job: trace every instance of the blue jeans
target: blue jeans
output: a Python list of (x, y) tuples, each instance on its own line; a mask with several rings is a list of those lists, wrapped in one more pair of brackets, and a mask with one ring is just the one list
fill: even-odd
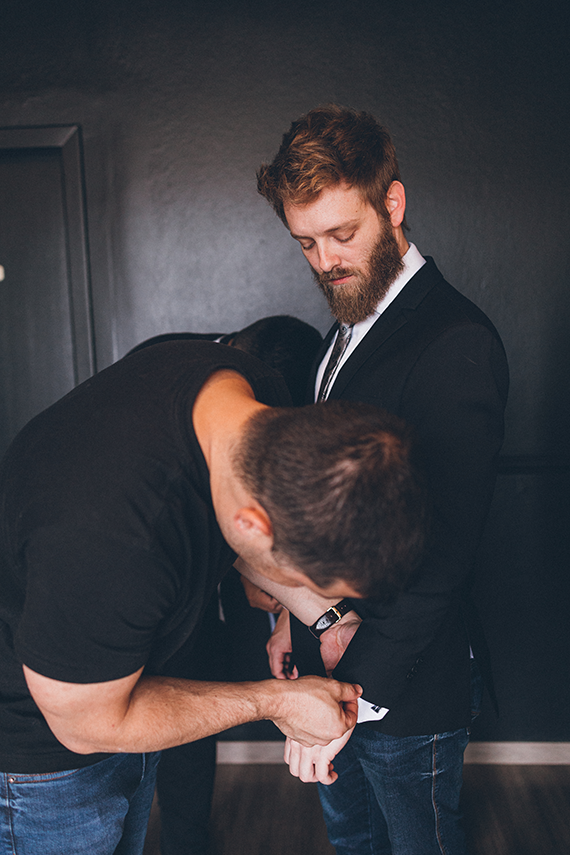
[[(319, 792), (329, 838), (338, 855), (455, 855), (465, 855), (466, 847), (460, 820), (459, 799), (462, 782), (463, 755), (469, 739), (469, 728), (434, 735), (403, 737), (388, 736), (359, 724), (344, 749), (332, 761), (340, 777), (330, 786), (319, 785)], [(479, 712), (482, 682), (476, 673), (473, 688), (473, 716)]]
[(152, 801), (159, 756), (158, 752), (151, 754), (117, 754), (86, 768), (42, 774), (0, 773), (0, 855), (104, 855), (141, 855)]

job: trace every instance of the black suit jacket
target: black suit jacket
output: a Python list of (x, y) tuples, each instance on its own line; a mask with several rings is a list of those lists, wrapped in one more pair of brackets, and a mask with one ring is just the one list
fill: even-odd
[[(389, 734), (403, 736), (442, 732), (470, 724), (470, 643), (486, 671), (486, 648), (467, 597), (476, 550), (494, 489), (496, 460), (503, 438), (503, 417), (508, 387), (508, 367), (499, 335), (485, 314), (444, 280), (431, 258), (425, 263), (381, 316), (341, 368), (328, 398), (363, 401), (393, 412), (415, 427), (421, 442), (434, 506), (433, 542), (416, 582), (389, 607), (370, 600), (354, 602), (364, 620), (333, 674), (336, 678), (363, 685), (365, 699), (391, 710), (382, 720), (370, 726)], [(306, 629), (293, 621), (295, 655), (301, 671), (316, 671), (312, 638)], [(336, 330), (335, 324), (326, 338), (311, 380), (312, 400), (316, 370)]]

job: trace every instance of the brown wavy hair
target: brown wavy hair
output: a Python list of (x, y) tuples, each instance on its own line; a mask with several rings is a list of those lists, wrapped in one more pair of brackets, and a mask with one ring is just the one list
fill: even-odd
[(385, 199), (391, 183), (401, 178), (394, 145), (388, 131), (370, 114), (332, 104), (314, 109), (292, 123), (289, 131), (284, 134), (279, 151), (271, 163), (262, 165), (257, 174), (257, 190), (270, 204), (286, 226), (284, 203), (306, 204), (314, 200), (324, 188), (336, 185), (343, 181), (360, 189), (364, 197), (380, 215), (386, 216)]

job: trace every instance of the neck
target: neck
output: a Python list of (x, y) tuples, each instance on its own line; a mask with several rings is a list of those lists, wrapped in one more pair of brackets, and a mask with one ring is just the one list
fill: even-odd
[(409, 244), (404, 234), (403, 230), (401, 226), (393, 229), (395, 237), (401, 257), (405, 255), (409, 248)]
[(209, 468), (214, 464), (216, 454), (225, 449), (240, 437), (245, 424), (253, 414), (264, 407), (255, 398), (252, 388), (244, 377), (235, 371), (224, 369), (213, 374), (206, 382), (197, 396), (192, 413), (193, 426), (199, 443)]
[(228, 497), (232, 492), (235, 479), (233, 475), (232, 452), (242, 436), (246, 424), (253, 415), (265, 406), (256, 400), (251, 386), (243, 376), (234, 371), (224, 369), (213, 374), (206, 382), (200, 391), (195, 402), (192, 415), (194, 429), (210, 473), (211, 492), (215, 508), (219, 505), (224, 494)]

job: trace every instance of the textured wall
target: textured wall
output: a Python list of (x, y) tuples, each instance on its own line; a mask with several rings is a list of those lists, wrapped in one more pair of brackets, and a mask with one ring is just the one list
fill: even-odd
[[(447, 278), (488, 312), (505, 339), (512, 371), (506, 454), (554, 459), (566, 454), (570, 412), (568, 387), (570, 305), (567, 297), (569, 220), (567, 4), (560, 2), (411, 2), (336, 0), (195, 3), (188, 0), (106, 0), (44, 3), (39, 0), (4, 0), (0, 28), (0, 125), (81, 124), (83, 132), (98, 366), (104, 367), (148, 335), (175, 330), (233, 330), (263, 315), (284, 312), (300, 315), (324, 331), (331, 321), (297, 246), (255, 190), (255, 168), (272, 156), (291, 120), (315, 105), (332, 100), (374, 112), (395, 137), (409, 202), (410, 237), (424, 254), (433, 255)], [(492, 594), (494, 579), (524, 576), (533, 592), (545, 571), (554, 589), (566, 575), (567, 549), (546, 558), (531, 530), (539, 517), (521, 495), (544, 496), (536, 486), (516, 487), (507, 473), (496, 518), (508, 517), (508, 549), (498, 533), (485, 560)], [(500, 644), (518, 626), (521, 614), (501, 584), (497, 590), (504, 630), (497, 629), (499, 669), (510, 674), (517, 655)], [(553, 506), (556, 533), (567, 531), (567, 506)], [(556, 650), (558, 635), (549, 642), (545, 619), (540, 624), (541, 649)], [(519, 550), (524, 537), (532, 537), (537, 550)], [(516, 679), (518, 704), (525, 679), (520, 670)]]

